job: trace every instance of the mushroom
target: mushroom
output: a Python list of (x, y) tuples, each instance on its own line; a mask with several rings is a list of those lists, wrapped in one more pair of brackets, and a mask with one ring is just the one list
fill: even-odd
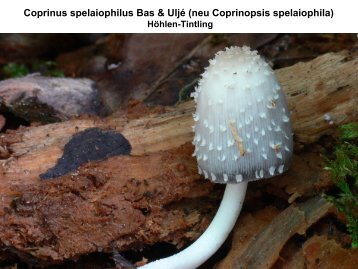
[(195, 146), (194, 155), (197, 159), (199, 173), (213, 182), (226, 184), (224, 196), (217, 213), (212, 222), (204, 233), (190, 246), (177, 254), (170, 257), (158, 260), (141, 267), (141, 269), (190, 269), (197, 268), (216, 252), (223, 243), (234, 226), (243, 204), (248, 182), (272, 177), (281, 174), (288, 169), (292, 157), (293, 145), (291, 122), (284, 94), (273, 71), (267, 63), (258, 55), (257, 51), (251, 51), (248, 46), (242, 47), (231, 47), (217, 53), (214, 59), (210, 60), (210, 65), (203, 74), (198, 86), (192, 95), (196, 102), (196, 111), (193, 115), (195, 123), (193, 127), (195, 134), (193, 142)]

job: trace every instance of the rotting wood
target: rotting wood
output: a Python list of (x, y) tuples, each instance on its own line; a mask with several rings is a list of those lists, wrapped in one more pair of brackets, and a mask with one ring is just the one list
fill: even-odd
[[(18, 175), (24, 178), (35, 178), (55, 164), (57, 159), (62, 155), (62, 150), (73, 134), (91, 127), (119, 130), (132, 144), (132, 155), (140, 155), (176, 148), (181, 145), (192, 140), (193, 133), (191, 127), (193, 123), (191, 115), (194, 110), (194, 101), (189, 101), (172, 108), (166, 108), (166, 112), (151, 114), (130, 120), (124, 115), (104, 119), (92, 118), (73, 119), (70, 121), (31, 128), (24, 128), (14, 133), (6, 134), (1, 136), (3, 142), (9, 149), (17, 160), (9, 161), (2, 160), (6, 163), (3, 173), (4, 177)], [(304, 144), (316, 142), (322, 135), (331, 133), (336, 129), (337, 125), (358, 120), (358, 79), (356, 72), (358, 61), (357, 53), (353, 54), (347, 51), (326, 54), (306, 63), (300, 63), (290, 67), (281, 69), (276, 72), (286, 94), (291, 112), (296, 144)], [(331, 118), (332, 122), (324, 120), (326, 113)]]
[(217, 197), (212, 184), (200, 178), (191, 156), (192, 146), (188, 144), (175, 150), (144, 156), (118, 156), (99, 162), (93, 162), (83, 166), (77, 171), (54, 180), (39, 180), (29, 184), (10, 184), (14, 192), (8, 204), (1, 201), (2, 212), (0, 222), (0, 248), (18, 254), (25, 260), (39, 263), (43, 265), (60, 262), (94, 252), (135, 249), (161, 241), (166, 241), (178, 246), (183, 245), (186, 241), (195, 239), (208, 224), (215, 211)]
[(303, 244), (302, 250), (305, 261), (305, 268), (310, 269), (318, 269), (322, 268), (327, 269), (353, 269), (357, 267), (358, 261), (358, 249), (354, 248), (349, 248), (351, 249), (344, 248), (333, 239), (328, 239), (326, 235), (318, 236), (319, 235), (314, 235)]
[[(216, 268), (217, 269), (239, 268), (246, 269), (252, 268), (259, 269), (269, 269), (276, 261), (282, 248), (289, 239), (295, 234), (304, 234), (305, 232), (311, 225), (324, 216), (332, 209), (332, 204), (319, 197), (314, 197), (299, 205), (292, 205), (283, 211), (271, 221), (271, 223), (262, 229), (251, 238), (251, 242), (245, 246), (244, 250), (238, 248), (239, 253), (235, 253), (235, 251), (230, 252), (226, 257)], [(233, 244), (240, 244), (240, 237), (235, 237), (237, 241), (233, 240)]]
[[(191, 157), (192, 121), (191, 113), (194, 109), (194, 103), (190, 101), (169, 109), (162, 113), (154, 113), (141, 117), (130, 119), (125, 115), (106, 118), (79, 118), (64, 122), (35, 127), (21, 128), (16, 131), (10, 131), (0, 136), (0, 146), (7, 149), (10, 155), (0, 161), (0, 217), (0, 246), (4, 249), (12, 249), (23, 256), (43, 262), (54, 263), (104, 249), (108, 250), (114, 247), (121, 251), (131, 247), (135, 248), (144, 243), (150, 244), (160, 241), (169, 241), (179, 246), (188, 239), (195, 239), (205, 228), (215, 210), (215, 201), (206, 206), (201, 200), (209, 199), (213, 185), (207, 182), (203, 185), (197, 174), (195, 160)], [(337, 53), (326, 54), (308, 63), (302, 63), (276, 71), (287, 97), (292, 114), (293, 125), (297, 143), (304, 144), (315, 142), (323, 135), (331, 132), (338, 124), (357, 120), (358, 79), (355, 72), (358, 62), (357, 55), (344, 51)], [(133, 149), (131, 157), (115, 157), (104, 161), (87, 164), (76, 172), (52, 181), (41, 181), (38, 176), (54, 166), (61, 156), (64, 146), (74, 134), (91, 127), (119, 130), (129, 141)], [(119, 187), (130, 184), (129, 191), (136, 194), (128, 200)], [(126, 219), (126, 225), (121, 228), (116, 226), (119, 219)], [(333, 120), (333, 125), (326, 121), (324, 115), (328, 113)], [(159, 196), (153, 196), (152, 188), (161, 189)], [(138, 181), (146, 188), (144, 192), (136, 185)], [(102, 190), (110, 186), (108, 194)], [(148, 205), (147, 200), (152, 200), (154, 204)], [(148, 208), (152, 209), (148, 216)]]

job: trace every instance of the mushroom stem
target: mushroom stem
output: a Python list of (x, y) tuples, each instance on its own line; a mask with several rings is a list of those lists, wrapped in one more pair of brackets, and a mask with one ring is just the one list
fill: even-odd
[(233, 228), (240, 213), (246, 193), (247, 185), (247, 181), (237, 184), (227, 184), (222, 201), (216, 215), (207, 229), (194, 243), (182, 251), (172, 256), (155, 261), (140, 267), (137, 269), (193, 269), (198, 267), (213, 255), (220, 247), (222, 245)]

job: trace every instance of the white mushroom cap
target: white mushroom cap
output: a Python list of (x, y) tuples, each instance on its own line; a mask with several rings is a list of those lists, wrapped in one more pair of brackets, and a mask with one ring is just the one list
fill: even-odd
[(287, 170), (292, 156), (293, 147), (292, 130), (289, 111), (286, 103), (284, 94), (272, 69), (255, 51), (250, 51), (249, 47), (231, 47), (217, 53), (214, 59), (210, 60), (210, 65), (203, 74), (198, 86), (192, 95), (197, 103), (196, 111), (193, 116), (195, 123), (194, 130), (195, 134), (193, 142), (200, 172), (207, 178), (218, 183), (233, 183), (272, 177)]

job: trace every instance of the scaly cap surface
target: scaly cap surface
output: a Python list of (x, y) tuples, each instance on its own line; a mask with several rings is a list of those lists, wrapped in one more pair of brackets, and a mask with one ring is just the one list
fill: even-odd
[(196, 111), (193, 115), (195, 123), (194, 130), (195, 134), (193, 142), (200, 172), (207, 178), (218, 183), (235, 183), (250, 180), (255, 180), (272, 177), (287, 170), (291, 160), (293, 148), (292, 131), (289, 112), (283, 92), (272, 69), (255, 51), (250, 51), (249, 47), (231, 47), (217, 53), (214, 59), (210, 60), (210, 65), (203, 74), (196, 90), (192, 94), (196, 102)]

